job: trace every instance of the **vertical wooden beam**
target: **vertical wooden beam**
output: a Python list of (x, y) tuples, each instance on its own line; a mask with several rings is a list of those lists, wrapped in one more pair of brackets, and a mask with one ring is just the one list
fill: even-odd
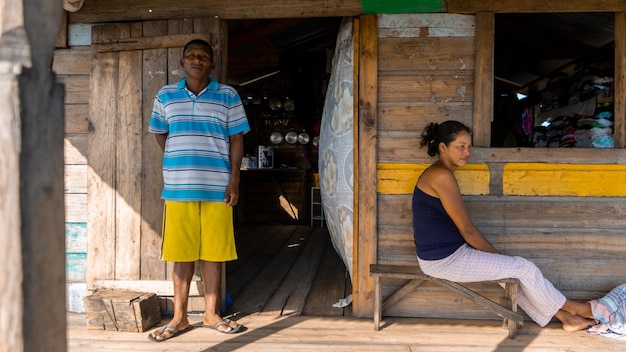
[[(116, 163), (115, 159), (117, 135), (119, 128), (117, 124), (118, 78), (119, 53), (114, 52), (94, 53), (90, 82), (90, 88), (88, 152), (87, 219), (88, 242), (86, 279), (87, 289), (92, 290), (93, 279), (110, 280), (115, 278), (116, 250), (116, 212), (115, 208), (116, 192)], [(104, 25), (92, 27), (92, 43), (119, 39), (119, 25)]]
[(0, 129), (0, 169), (2, 173), (0, 180), (0, 195), (2, 199), (0, 203), (0, 239), (0, 255), (3, 259), (3, 264), (0, 268), (0, 274), (3, 278), (0, 282), (0, 308), (3, 313), (0, 317), (0, 337), (4, 351), (23, 351), (22, 335), (23, 301), (22, 283), (23, 279), (21, 244), (20, 191), (20, 182), (19, 161), (21, 145), (20, 112), (17, 82), (11, 66), (3, 62), (0, 66), (0, 123), (4, 128)]
[(228, 45), (226, 44), (228, 40), (228, 31), (227, 22), (222, 20), (217, 15), (205, 18), (198, 18), (194, 19), (194, 25), (193, 32), (195, 33), (202, 34), (210, 39), (210, 43), (213, 48), (215, 57), (213, 58), (216, 65), (211, 75), (216, 78), (220, 82), (226, 82), (227, 76), (227, 66)]
[(353, 167), (354, 171), (353, 180), (353, 235), (352, 258), (352, 275), (351, 279), (353, 300), (353, 315), (357, 315), (358, 297), (358, 284), (359, 279), (356, 274), (360, 272), (358, 267), (359, 249), (359, 232), (360, 234), (359, 219), (360, 214), (359, 205), (359, 169), (358, 167), (360, 158), (359, 149), (359, 102), (359, 98), (360, 47), (360, 19), (356, 17), (353, 21), (353, 105), (354, 109), (353, 114)]
[(359, 52), (358, 59), (359, 65), (358, 86), (359, 103), (358, 108), (358, 158), (357, 162), (358, 212), (358, 230), (355, 245), (358, 255), (353, 267), (353, 285), (356, 291), (356, 296), (353, 295), (353, 312), (358, 317), (372, 317), (374, 308), (374, 280), (369, 277), (369, 264), (376, 262), (377, 246), (377, 204), (376, 181), (377, 157), (377, 89), (378, 65), (377, 16), (373, 15), (361, 16), (359, 27)]
[(62, 17), (61, 25), (60, 28), (56, 41), (56, 48), (67, 48), (68, 46), (68, 15), (66, 11), (64, 11)]
[[(14, 281), (9, 285), (21, 285), (23, 292), (23, 316), (21, 321), (6, 311), (2, 314), (9, 316), (14, 324), (22, 324), (23, 340), (23, 349), (6, 347), (16, 341), (0, 340), (1, 349), (9, 351), (66, 351), (65, 254), (64, 168), (64, 87), (56, 81), (55, 73), (51, 72), (55, 43), (60, 26), (63, 10), (59, 1), (30, 0), (26, 1), (9, 1), (18, 6), (23, 5), (24, 26), (16, 26), (6, 23), (8, 16), (22, 17), (17, 13), (3, 13), (4, 28), (10, 28), (11, 32), (3, 33), (3, 51), (17, 48), (26, 43), (30, 43), (31, 67), (24, 70), (19, 77), (19, 99), (21, 103), (22, 148), (20, 158), (20, 201), (23, 281)], [(6, 302), (16, 305), (20, 300)], [(24, 41), (22, 36), (28, 34), (28, 39)], [(3, 276), (2, 281), (9, 280)]]
[(615, 12), (615, 65), (614, 69), (615, 73), (614, 82), (614, 122), (615, 120), (614, 130), (615, 148), (624, 148), (626, 144), (626, 71), (626, 12)]
[[(181, 65), (182, 52), (185, 42), (181, 42), (177, 47), (168, 48), (168, 84), (173, 84), (178, 82), (183, 76), (183, 71)], [(168, 20), (168, 35), (179, 34), (188, 34), (193, 33), (193, 20), (187, 19), (175, 19), (171, 20)]]
[[(116, 145), (114, 157), (115, 161), (115, 173), (116, 197), (115, 201), (116, 245), (115, 279), (132, 280), (140, 279), (141, 247), (141, 204), (142, 156), (141, 150), (142, 144), (142, 99), (141, 95), (142, 70), (138, 69), (142, 66), (142, 50), (137, 50), (119, 52), (117, 97), (118, 115), (111, 118), (117, 119), (118, 132), (117, 140), (113, 141)], [(140, 22), (120, 25), (120, 39), (136, 38), (142, 36), (142, 26)]]
[(358, 287), (359, 277), (356, 275), (360, 272), (359, 267), (359, 217), (361, 213), (359, 210), (360, 189), (359, 184), (360, 175), (359, 168), (361, 157), (359, 145), (359, 86), (360, 82), (359, 75), (361, 60), (360, 61), (361, 49), (361, 23), (360, 19), (356, 18), (352, 22), (352, 40), (353, 50), (352, 57), (353, 71), (352, 75), (353, 79), (352, 85), (352, 90), (354, 93), (352, 97), (354, 109), (353, 114), (354, 114), (352, 123), (353, 158), (354, 171), (353, 180), (354, 184), (352, 204), (352, 217), (354, 224), (352, 224), (352, 289), (352, 314), (357, 316), (359, 303)]
[(481, 12), (476, 15), (475, 48), (475, 77), (473, 123), (473, 146), (490, 147), (491, 128), (491, 124), (493, 117), (494, 71), (494, 41), (495, 17), (493, 13), (487, 12)]
[[(23, 334), (24, 302), (22, 285), (24, 274), (22, 255), (20, 180), (21, 128), (19, 98), (19, 88), (16, 77), (22, 66), (30, 66), (30, 50), (26, 33), (22, 31), (21, 33), (12, 33), (13, 45), (7, 45), (7, 49), (17, 53), (22, 52), (21, 56), (0, 59), (0, 125), (4, 127), (0, 129), (0, 206), (0, 239), (0, 256), (3, 260), (3, 264), (0, 268), (0, 312), (0, 339), (1, 343), (0, 348), (4, 351), (24, 351)], [(24, 28), (23, 2), (19, 1), (0, 0), (0, 34), (3, 38), (9, 34), (5, 32), (7, 28)]]
[[(142, 198), (141, 255), (141, 280), (165, 280), (167, 276), (167, 266), (161, 259), (161, 239), (163, 208), (163, 202), (160, 198), (163, 185), (162, 170), (162, 164), (163, 154), (153, 134), (148, 131), (155, 95), (161, 87), (167, 84), (167, 49), (161, 48), (143, 50), (142, 68), (143, 72), (142, 77), (143, 82), (142, 89), (143, 108), (142, 147)], [(145, 21), (143, 25), (143, 34), (145, 37), (167, 35), (167, 21)]]

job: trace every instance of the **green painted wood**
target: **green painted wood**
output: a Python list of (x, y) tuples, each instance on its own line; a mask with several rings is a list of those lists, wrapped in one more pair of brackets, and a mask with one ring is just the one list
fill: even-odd
[(389, 0), (385, 1), (375, 0), (362, 0), (363, 14), (386, 14), (409, 13), (427, 13), (442, 12), (445, 8), (445, 0)]
[(85, 282), (86, 278), (86, 269), (87, 253), (66, 253), (66, 283), (76, 283)]
[(65, 225), (66, 249), (66, 253), (87, 253), (87, 224), (83, 222), (66, 222)]
[(86, 278), (87, 245), (87, 224), (83, 222), (65, 222), (65, 234), (66, 242), (65, 246), (66, 254), (66, 261), (65, 265), (66, 269), (66, 282), (70, 283), (85, 282)]

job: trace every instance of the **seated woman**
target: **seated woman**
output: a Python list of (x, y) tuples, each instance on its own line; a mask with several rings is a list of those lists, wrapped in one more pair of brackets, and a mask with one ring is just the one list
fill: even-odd
[(470, 152), (471, 138), (469, 128), (458, 121), (447, 121), (440, 124), (430, 123), (422, 134), (421, 147), (426, 146), (431, 157), (437, 156), (437, 160), (428, 167), (418, 179), (412, 199), (414, 238), (419, 264), (424, 273), (431, 276), (457, 282), (469, 282), (495, 280), (506, 278), (516, 278), (520, 280), (519, 305), (533, 321), (543, 327), (555, 317), (563, 323), (563, 330), (572, 331), (583, 330), (594, 323), (589, 302), (576, 302), (568, 299), (549, 282), (532, 262), (517, 256), (501, 255), (475, 226), (470, 219), (461, 196), (460, 190), (454, 173), (457, 168), (466, 165)]

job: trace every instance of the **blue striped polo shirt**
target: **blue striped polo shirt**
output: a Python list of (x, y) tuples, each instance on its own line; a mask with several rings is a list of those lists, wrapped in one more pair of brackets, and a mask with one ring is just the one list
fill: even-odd
[(226, 188), (229, 182), (231, 170), (229, 154), (229, 137), (239, 133), (246, 133), (251, 130), (239, 95), (232, 87), (219, 83), (212, 77), (208, 86), (197, 96), (186, 88), (186, 79), (184, 78), (176, 84), (168, 85), (160, 89), (155, 98), (148, 131), (157, 134), (167, 134), (163, 163), (163, 172), (164, 186), (161, 198), (166, 200), (183, 201), (212, 201), (223, 202)]

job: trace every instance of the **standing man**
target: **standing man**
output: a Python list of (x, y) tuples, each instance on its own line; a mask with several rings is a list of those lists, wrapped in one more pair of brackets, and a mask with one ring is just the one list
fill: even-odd
[(147, 338), (159, 343), (191, 329), (187, 316), (187, 311), (190, 285), (194, 272), (194, 263), (199, 260), (205, 289), (205, 312), (202, 325), (223, 333), (232, 334), (243, 330), (243, 326), (235, 322), (221, 317), (218, 313), (217, 305), (220, 289), (223, 262), (237, 259), (234, 236), (232, 207), (237, 204), (239, 193), (240, 169), (243, 153), (243, 135), (250, 129), (240, 97), (232, 87), (218, 83), (210, 74), (215, 65), (212, 47), (206, 41), (195, 39), (185, 45), (181, 65), (185, 76), (178, 83), (161, 88), (155, 98), (149, 129), (156, 137), (158, 143), (164, 152), (163, 163), (164, 186), (161, 198), (165, 200), (164, 208), (162, 260), (173, 262), (174, 306), (174, 315), (169, 324), (153, 331)]

